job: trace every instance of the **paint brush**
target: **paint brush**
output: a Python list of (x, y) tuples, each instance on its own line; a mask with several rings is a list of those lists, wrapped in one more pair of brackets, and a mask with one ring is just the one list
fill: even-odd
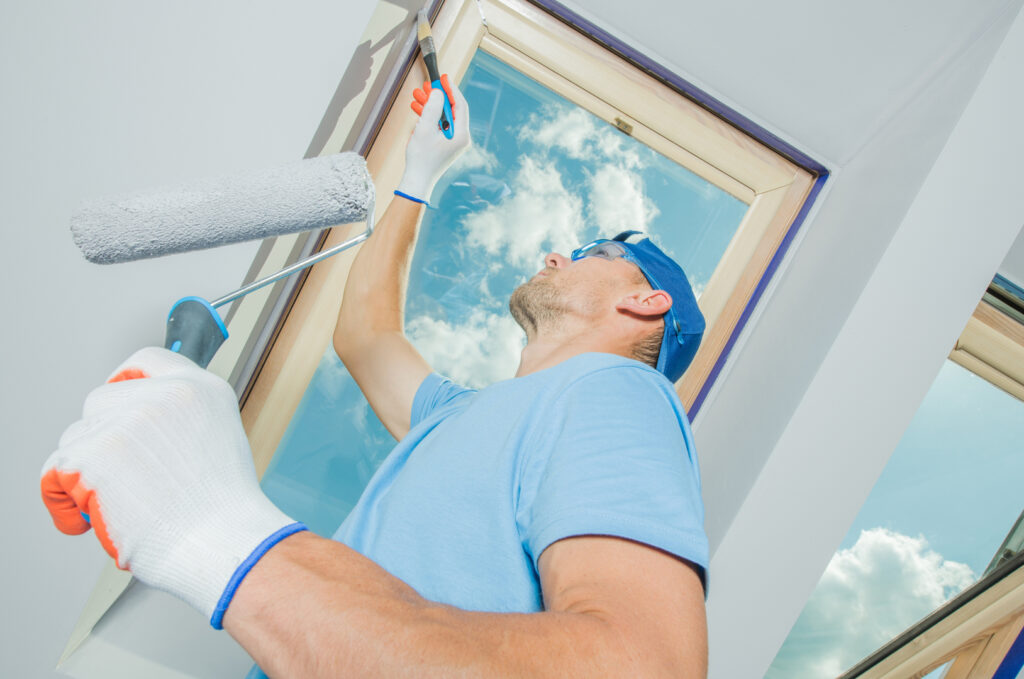
[(451, 139), (454, 133), (453, 118), (450, 99), (442, 87), (434, 43), (427, 14), (425, 9), (421, 9), (418, 13), (418, 38), (419, 44), (431, 83), (431, 87), (441, 90), (444, 97), (443, 111), (438, 125), (446, 138)]

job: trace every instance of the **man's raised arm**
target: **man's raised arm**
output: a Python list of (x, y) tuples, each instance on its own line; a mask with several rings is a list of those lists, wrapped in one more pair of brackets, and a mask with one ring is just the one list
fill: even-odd
[(432, 369), (404, 335), (404, 305), (410, 267), (424, 205), (438, 179), (470, 142), (468, 128), (468, 107), (458, 88), (450, 88), (454, 104), (455, 130), (452, 140), (446, 139), (437, 125), (443, 100), (440, 92), (432, 93), (406, 149), (406, 167), (396, 195), (372, 235), (361, 247), (350, 270), (333, 342), (335, 349), (384, 425), (397, 440), (408, 433), (412, 403), (417, 389)]

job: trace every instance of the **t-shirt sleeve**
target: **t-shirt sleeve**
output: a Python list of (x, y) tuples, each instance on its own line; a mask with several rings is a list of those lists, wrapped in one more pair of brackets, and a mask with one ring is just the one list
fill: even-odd
[(583, 535), (604, 535), (625, 538), (653, 546), (698, 565), (705, 584), (708, 555), (698, 464), (686, 416), (670, 384), (658, 375), (638, 367), (621, 367), (597, 371), (577, 380), (562, 393), (553, 406), (548, 428), (534, 446), (547, 459), (533, 461), (532, 479), (525, 478), (518, 511), (524, 542), (535, 564), (545, 548), (562, 538)]
[(410, 427), (414, 427), (435, 411), (455, 403), (461, 398), (470, 395), (476, 391), (456, 384), (449, 379), (436, 373), (432, 373), (426, 377), (419, 387), (414, 397), (411, 414)]

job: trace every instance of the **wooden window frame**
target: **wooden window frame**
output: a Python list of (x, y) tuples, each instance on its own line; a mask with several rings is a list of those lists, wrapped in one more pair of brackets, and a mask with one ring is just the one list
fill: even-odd
[(1020, 400), (1024, 402), (1024, 324), (996, 306), (992, 293), (993, 285), (979, 304), (948, 357), (963, 367)]

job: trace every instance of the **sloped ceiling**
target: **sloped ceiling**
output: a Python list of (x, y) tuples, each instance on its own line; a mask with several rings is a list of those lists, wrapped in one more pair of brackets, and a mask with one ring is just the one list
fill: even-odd
[(1012, 20), (1021, 4), (1019, 0), (932, 0), (837, 2), (802, 0), (667, 3), (662, 0), (636, 0), (626, 3), (603, 0), (583, 0), (567, 5), (640, 48), (732, 106), (743, 111), (826, 163), (844, 165), (903, 107), (986, 32)]

